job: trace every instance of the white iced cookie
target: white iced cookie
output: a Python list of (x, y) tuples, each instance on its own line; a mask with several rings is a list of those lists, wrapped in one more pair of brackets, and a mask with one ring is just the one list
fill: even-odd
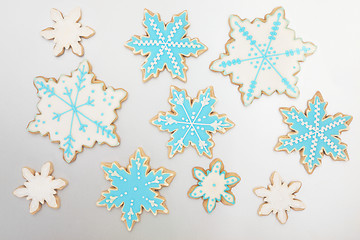
[(276, 216), (280, 223), (285, 224), (288, 218), (287, 212), (291, 209), (296, 211), (300, 211), (305, 209), (305, 205), (302, 201), (295, 198), (295, 194), (299, 191), (302, 185), (300, 181), (294, 181), (287, 184), (283, 182), (280, 176), (276, 171), (270, 177), (271, 184), (267, 188), (261, 187), (254, 188), (254, 192), (258, 197), (262, 197), (265, 202), (259, 206), (258, 213), (261, 216), (266, 216), (273, 212)]
[(49, 207), (54, 208), (60, 208), (60, 200), (58, 196), (56, 190), (60, 190), (64, 188), (68, 184), (66, 180), (60, 178), (55, 180), (51, 175), (53, 171), (53, 166), (51, 162), (46, 162), (42, 167), (40, 173), (36, 172), (32, 169), (26, 167), (22, 168), (22, 173), (23, 177), (27, 180), (23, 185), (19, 187), (13, 192), (15, 196), (20, 197), (27, 197), (27, 200), (31, 200), (30, 207), (30, 213), (33, 214), (37, 213), (41, 209), (41, 205), (46, 201)]
[(78, 7), (71, 11), (69, 15), (63, 16), (61, 12), (56, 9), (51, 9), (51, 18), (55, 23), (53, 27), (49, 27), (41, 31), (41, 35), (45, 38), (49, 40), (54, 40), (55, 44), (53, 49), (55, 56), (59, 56), (64, 53), (64, 49), (68, 49), (71, 47), (73, 53), (79, 56), (83, 56), (84, 52), (83, 46), (80, 44), (81, 38), (89, 38), (95, 34), (95, 31), (91, 28), (87, 26), (83, 26), (79, 21), (81, 18), (81, 9)]
[(188, 197), (197, 199), (203, 197), (203, 206), (206, 212), (211, 213), (215, 208), (217, 202), (221, 202), (227, 205), (235, 205), (235, 197), (231, 191), (241, 180), (239, 175), (235, 173), (229, 173), (224, 170), (224, 166), (223, 162), (219, 159), (215, 159), (211, 162), (208, 170), (198, 167), (193, 168), (193, 177), (198, 180), (198, 183), (190, 188), (188, 192)]
[(113, 123), (118, 118), (116, 110), (120, 108), (121, 104), (127, 97), (127, 92), (122, 89), (115, 89), (112, 87), (106, 87), (103, 81), (97, 80), (95, 75), (91, 72), (91, 66), (89, 62), (85, 60), (79, 66), (70, 76), (65, 75), (61, 75), (58, 80), (51, 78), (38, 77), (34, 79), (34, 84), (37, 89), (40, 100), (37, 107), (39, 111), (34, 120), (29, 123), (27, 130), (32, 133), (39, 133), (44, 136), (49, 135), (50, 141), (59, 143), (59, 147), (64, 151), (63, 156), (64, 160), (69, 163), (75, 160), (77, 153), (82, 152), (84, 147), (93, 147), (97, 141), (100, 144), (105, 143), (111, 146), (118, 146), (120, 141), (119, 137), (116, 133), (116, 128)]

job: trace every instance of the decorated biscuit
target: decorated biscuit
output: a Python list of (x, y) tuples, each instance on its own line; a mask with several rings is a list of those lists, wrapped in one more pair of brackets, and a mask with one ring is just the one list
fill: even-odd
[(81, 18), (81, 9), (77, 7), (71, 11), (69, 15), (63, 16), (61, 12), (56, 9), (51, 9), (50, 13), (51, 15), (51, 19), (55, 22), (53, 27), (49, 27), (41, 31), (41, 35), (46, 39), (50, 40), (54, 40), (54, 44), (53, 52), (55, 56), (61, 56), (64, 52), (65, 49), (69, 49), (71, 47), (73, 53), (79, 56), (83, 56), (84, 52), (84, 48), (80, 42), (82, 39), (80, 38), (89, 38), (95, 34), (95, 31), (91, 28), (87, 26), (83, 26), (79, 22)]
[(311, 174), (317, 166), (320, 166), (323, 155), (325, 154), (329, 156), (334, 160), (348, 161), (347, 145), (341, 142), (340, 137), (341, 132), (348, 130), (350, 124), (352, 120), (352, 116), (345, 115), (341, 113), (338, 113), (334, 115), (326, 115), (326, 108), (327, 104), (324, 100), (320, 92), (317, 92), (312, 99), (308, 101), (308, 106), (305, 113), (298, 111), (295, 107), (287, 108), (280, 108), (280, 111), (283, 117), (284, 122), (288, 125), (291, 131), (285, 136), (280, 136), (278, 143), (275, 147), (275, 151), (285, 151), (289, 153), (293, 151), (299, 151), (301, 157), (300, 161), (304, 166), (308, 173)]
[(207, 47), (196, 38), (192, 39), (187, 36), (187, 29), (189, 25), (187, 18), (187, 11), (186, 11), (174, 16), (170, 22), (166, 24), (161, 20), (159, 14), (155, 14), (146, 9), (145, 8), (143, 25), (146, 29), (146, 34), (142, 36), (135, 35), (127, 42), (125, 46), (133, 51), (134, 54), (140, 54), (147, 57), (141, 68), (143, 75), (143, 81), (147, 81), (154, 77), (158, 77), (159, 73), (166, 68), (171, 74), (172, 78), (177, 78), (183, 81), (186, 81), (186, 72), (188, 68), (185, 62), (185, 57), (193, 56), (196, 57), (207, 50)]
[(97, 203), (98, 206), (106, 206), (109, 211), (114, 207), (118, 208), (122, 207), (122, 215), (121, 219), (126, 225), (128, 230), (131, 231), (135, 222), (140, 222), (140, 215), (143, 209), (148, 212), (151, 211), (155, 216), (158, 213), (168, 213), (168, 210), (165, 204), (165, 199), (159, 193), (160, 189), (169, 185), (175, 176), (175, 172), (166, 169), (162, 167), (155, 169), (151, 169), (149, 164), (150, 158), (146, 156), (142, 148), (138, 148), (136, 152), (130, 157), (130, 162), (127, 168), (120, 166), (118, 162), (108, 163), (102, 163), (101, 165), (105, 173), (105, 178), (110, 181), (112, 186), (107, 190), (102, 192), (102, 196)]
[(314, 53), (316, 48), (311, 42), (303, 42), (301, 38), (296, 38), (293, 30), (288, 28), (289, 23), (285, 18), (285, 12), (283, 8), (276, 8), (263, 19), (257, 18), (251, 22), (247, 19), (242, 19), (235, 15), (230, 16), (229, 23), (231, 28), (230, 35), (230, 39), (226, 44), (226, 53), (220, 55), (219, 59), (212, 62), (210, 66), (211, 71), (220, 72), (224, 75), (229, 75), (233, 84), (238, 85), (242, 101), (244, 105), (250, 105), (255, 98), (260, 98), (262, 93), (270, 95), (276, 91), (280, 94), (285, 93), (287, 96), (295, 98), (299, 96), (299, 88), (296, 86), (297, 80), (296, 74), (300, 71), (300, 62), (304, 61), (306, 57)]
[(215, 145), (212, 139), (212, 134), (217, 132), (224, 133), (235, 125), (232, 121), (228, 119), (226, 115), (214, 112), (214, 105), (217, 100), (215, 97), (213, 89), (211, 86), (206, 89), (199, 91), (198, 96), (193, 99), (189, 97), (186, 91), (171, 85), (169, 102), (171, 105), (171, 111), (165, 112), (161, 112), (152, 119), (151, 123), (156, 126), (162, 131), (168, 131), (172, 135), (167, 145), (169, 158), (171, 158), (176, 154), (183, 151), (186, 146), (187, 148), (190, 144), (195, 147), (199, 155), (204, 155), (210, 158), (212, 157), (212, 149)]
[(60, 200), (57, 195), (57, 191), (62, 189), (69, 183), (64, 179), (60, 178), (56, 179), (51, 175), (53, 171), (53, 165), (50, 161), (42, 165), (41, 172), (36, 172), (32, 169), (26, 167), (22, 168), (22, 173), (23, 177), (27, 180), (24, 184), (16, 189), (13, 194), (18, 197), (26, 197), (27, 200), (31, 200), (29, 208), (31, 214), (37, 213), (41, 208), (45, 201), (49, 207), (54, 208), (60, 208)]
[(280, 176), (276, 171), (270, 177), (271, 184), (267, 188), (261, 187), (254, 188), (254, 193), (259, 197), (263, 198), (264, 202), (265, 203), (261, 204), (258, 210), (258, 214), (261, 216), (268, 216), (271, 212), (276, 215), (276, 217), (280, 223), (285, 224), (288, 218), (288, 212), (291, 208), (296, 211), (300, 211), (305, 209), (305, 204), (300, 200), (295, 198), (295, 194), (300, 190), (302, 183), (298, 181), (294, 181), (287, 184), (283, 182)]
[(58, 80), (52, 78), (36, 77), (34, 83), (40, 100), (37, 106), (39, 111), (34, 120), (29, 123), (27, 130), (32, 133), (39, 133), (44, 136), (48, 135), (51, 141), (59, 143), (59, 147), (63, 150), (63, 157), (65, 161), (69, 163), (75, 160), (77, 153), (82, 152), (83, 147), (93, 147), (97, 141), (100, 144), (105, 143), (111, 146), (118, 146), (120, 141), (119, 137), (116, 133), (116, 128), (113, 124), (117, 117), (116, 109), (120, 108), (121, 104), (127, 97), (127, 92), (122, 89), (115, 89), (111, 87), (106, 87), (103, 81), (97, 80), (95, 75), (91, 71), (91, 66), (87, 61), (83, 61), (75, 71), (69, 76), (62, 74)]
[(235, 204), (235, 197), (231, 191), (231, 189), (237, 185), (240, 181), (240, 177), (235, 173), (227, 173), (224, 169), (223, 162), (219, 159), (214, 159), (211, 163), (208, 170), (198, 167), (193, 168), (193, 177), (198, 180), (198, 183), (190, 188), (187, 195), (191, 198), (203, 198), (203, 206), (206, 212), (211, 213), (215, 208), (217, 202), (221, 202), (227, 205), (231, 205)]

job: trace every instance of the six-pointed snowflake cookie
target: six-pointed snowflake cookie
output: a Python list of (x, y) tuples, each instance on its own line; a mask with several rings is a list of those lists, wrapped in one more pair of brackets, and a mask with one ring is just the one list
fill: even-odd
[(308, 107), (304, 113), (299, 111), (294, 107), (288, 108), (280, 108), (280, 111), (283, 116), (284, 123), (288, 125), (291, 131), (288, 135), (280, 137), (278, 143), (275, 148), (276, 151), (285, 151), (289, 153), (293, 151), (299, 151), (301, 156), (301, 162), (309, 174), (313, 172), (315, 168), (321, 164), (321, 160), (324, 154), (329, 155), (334, 160), (348, 160), (347, 145), (341, 142), (340, 137), (341, 132), (348, 130), (350, 124), (352, 120), (352, 116), (345, 115), (341, 113), (338, 113), (332, 116), (325, 113), (327, 104), (324, 100), (320, 92), (317, 92), (312, 99), (308, 101)]
[(27, 197), (27, 200), (31, 200), (30, 205), (30, 213), (33, 214), (37, 213), (41, 208), (42, 204), (46, 201), (47, 205), (52, 208), (60, 208), (60, 200), (58, 196), (56, 190), (60, 190), (64, 188), (68, 184), (66, 180), (62, 179), (63, 178), (55, 179), (51, 175), (53, 171), (53, 166), (51, 162), (46, 162), (42, 167), (40, 173), (36, 172), (32, 169), (26, 167), (22, 168), (22, 173), (23, 177), (27, 180), (24, 184), (16, 189), (13, 194), (18, 197)]
[(211, 163), (208, 170), (198, 167), (193, 168), (193, 177), (198, 180), (198, 183), (190, 188), (188, 192), (188, 196), (192, 198), (203, 198), (203, 206), (206, 212), (211, 213), (215, 209), (216, 203), (220, 201), (224, 204), (229, 205), (235, 204), (235, 197), (231, 191), (231, 189), (239, 183), (240, 179), (239, 175), (235, 173), (227, 173), (224, 169), (223, 162), (219, 159), (214, 159)]
[(147, 212), (151, 211), (155, 215), (158, 213), (168, 213), (168, 210), (165, 204), (165, 199), (159, 193), (160, 189), (169, 185), (175, 176), (175, 172), (169, 170), (162, 167), (155, 169), (151, 169), (149, 164), (150, 158), (144, 154), (142, 148), (138, 148), (136, 152), (130, 157), (130, 162), (127, 168), (120, 166), (117, 162), (109, 163), (101, 163), (102, 167), (105, 173), (105, 178), (110, 181), (112, 186), (107, 190), (102, 192), (102, 196), (97, 203), (98, 206), (106, 206), (109, 211), (114, 207), (118, 208), (122, 206), (122, 220), (126, 225), (128, 230), (131, 231), (134, 223), (140, 221), (140, 215), (144, 208)]
[(207, 47), (196, 38), (192, 39), (186, 36), (189, 25), (187, 18), (187, 11), (186, 11), (174, 16), (170, 22), (166, 24), (161, 20), (159, 14), (155, 14), (146, 9), (145, 8), (144, 16), (144, 20), (143, 24), (146, 29), (146, 35), (142, 36), (135, 35), (127, 42), (125, 46), (130, 49), (136, 54), (140, 54), (147, 57), (146, 60), (142, 66), (143, 77), (143, 81), (146, 81), (158, 76), (161, 71), (166, 67), (171, 74), (172, 78), (177, 78), (183, 81), (186, 81), (186, 72), (188, 68), (185, 62), (184, 57), (192, 56), (197, 57), (202, 53), (206, 51)]
[(122, 89), (107, 88), (103, 82), (96, 79), (95, 75), (91, 72), (91, 66), (87, 61), (83, 61), (75, 71), (69, 76), (62, 74), (58, 80), (51, 78), (38, 77), (34, 79), (34, 84), (37, 89), (37, 93), (40, 99), (38, 106), (39, 111), (34, 120), (30, 122), (27, 128), (30, 133), (39, 133), (44, 136), (49, 135), (51, 142), (58, 142), (60, 148), (64, 151), (63, 156), (64, 160), (69, 163), (75, 160), (77, 153), (81, 152), (84, 146), (89, 148), (94, 146), (97, 141), (99, 144), (105, 143), (111, 146), (115, 146), (119, 145), (119, 136), (115, 133), (116, 127), (112, 124), (117, 118), (116, 109), (120, 108), (121, 104), (127, 97), (127, 92)]
[(188, 147), (190, 143), (194, 147), (195, 147), (199, 155), (205, 155), (210, 158), (212, 157), (212, 149), (215, 145), (212, 139), (212, 133), (220, 132), (224, 133), (235, 125), (232, 121), (228, 119), (226, 115), (222, 114), (220, 115), (215, 112), (213, 106), (217, 100), (215, 97), (213, 89), (211, 86), (204, 90), (199, 91), (198, 96), (193, 99), (189, 97), (186, 91), (171, 85), (169, 102), (171, 105), (171, 111), (167, 112), (161, 112), (152, 119), (151, 123), (156, 126), (162, 131), (167, 131), (171, 133), (171, 138), (167, 144), (169, 151), (169, 158), (172, 158), (176, 154), (183, 151), (184, 147)]
[(266, 216), (273, 212), (280, 223), (285, 224), (288, 218), (288, 212), (291, 208), (296, 211), (300, 211), (305, 209), (305, 205), (302, 201), (295, 198), (295, 194), (299, 191), (302, 185), (300, 181), (294, 181), (287, 184), (283, 182), (280, 176), (276, 171), (270, 177), (271, 184), (267, 188), (261, 187), (254, 188), (254, 193), (259, 197), (263, 198), (264, 202), (265, 203), (261, 204), (258, 210), (258, 214), (261, 216)]
[(306, 57), (314, 53), (316, 48), (311, 42), (303, 42), (301, 38), (296, 38), (294, 31), (288, 28), (288, 22), (285, 18), (285, 13), (283, 8), (276, 8), (263, 19), (257, 18), (251, 22), (247, 19), (242, 19), (235, 15), (230, 16), (229, 22), (231, 28), (230, 35), (231, 39), (226, 44), (226, 53), (220, 55), (219, 59), (212, 62), (210, 66), (211, 71), (220, 72), (224, 75), (229, 75), (233, 84), (239, 85), (239, 90), (242, 96), (241, 98), (244, 105), (250, 105), (255, 98), (260, 98), (262, 93), (270, 95), (276, 91), (280, 94), (284, 93), (290, 97), (298, 97), (300, 91), (296, 85), (297, 79), (296, 75), (300, 70), (300, 62), (304, 61)]
[(83, 26), (78, 22), (81, 18), (81, 9), (77, 7), (70, 12), (70, 14), (64, 17), (61, 12), (56, 9), (51, 9), (51, 18), (55, 23), (53, 27), (49, 27), (41, 31), (41, 35), (46, 39), (50, 40), (54, 40), (55, 44), (53, 50), (55, 56), (59, 56), (63, 54), (65, 49), (69, 49), (71, 47), (73, 53), (79, 56), (83, 56), (84, 52), (83, 46), (80, 42), (82, 38), (89, 38), (95, 34), (95, 31), (91, 28), (87, 26)]

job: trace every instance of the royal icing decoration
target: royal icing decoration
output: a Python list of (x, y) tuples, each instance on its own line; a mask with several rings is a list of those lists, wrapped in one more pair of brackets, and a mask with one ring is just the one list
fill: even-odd
[(192, 198), (203, 198), (203, 206), (206, 212), (211, 213), (215, 209), (216, 203), (220, 201), (224, 204), (229, 205), (233, 205), (235, 202), (235, 198), (231, 190), (231, 189), (237, 185), (241, 178), (235, 173), (227, 173), (224, 169), (223, 163), (220, 159), (216, 159), (211, 162), (208, 170), (198, 167), (193, 168), (193, 177), (198, 180), (198, 183), (190, 188), (188, 192), (188, 196)]
[(213, 106), (217, 100), (216, 99), (213, 91), (213, 87), (209, 87), (206, 89), (199, 92), (197, 97), (193, 99), (189, 97), (186, 91), (171, 85), (169, 102), (171, 105), (171, 111), (166, 112), (161, 112), (151, 120), (152, 124), (159, 127), (160, 131), (167, 131), (171, 133), (171, 138), (167, 144), (169, 151), (169, 157), (171, 158), (176, 154), (183, 151), (184, 147), (188, 147), (190, 143), (194, 147), (195, 147), (199, 155), (205, 155), (210, 158), (212, 157), (212, 148), (214, 147), (214, 143), (212, 140), (212, 133), (220, 132), (224, 133), (235, 125), (232, 121), (228, 119), (226, 115), (222, 114), (220, 115), (215, 112)]
[(30, 122), (27, 129), (32, 133), (39, 133), (44, 136), (49, 135), (50, 140), (59, 143), (59, 147), (64, 151), (63, 156), (64, 160), (69, 163), (75, 160), (78, 152), (82, 152), (83, 147), (93, 147), (97, 141), (100, 144), (105, 143), (111, 146), (115, 146), (119, 145), (119, 138), (115, 131), (115, 127), (113, 123), (117, 118), (116, 109), (120, 108), (121, 102), (125, 100), (127, 96), (127, 92), (122, 89), (107, 88), (103, 82), (96, 79), (95, 75), (91, 71), (91, 66), (87, 61), (83, 61), (75, 71), (69, 76), (62, 74), (58, 80), (51, 78), (38, 77), (34, 79), (34, 84), (37, 89), (37, 93), (40, 99), (38, 106), (39, 111), (34, 120)]
[(285, 18), (285, 13), (283, 8), (276, 8), (263, 19), (257, 18), (251, 22), (247, 19), (242, 19), (235, 15), (230, 16), (229, 22), (231, 28), (230, 35), (231, 39), (226, 44), (226, 53), (220, 55), (219, 59), (212, 62), (210, 69), (217, 72), (221, 72), (224, 75), (229, 75), (233, 84), (240, 85), (239, 90), (242, 96), (241, 98), (244, 105), (250, 105), (255, 98), (260, 98), (262, 93), (270, 95), (276, 91), (280, 94), (284, 93), (290, 97), (298, 97), (300, 91), (296, 85), (297, 79), (296, 75), (300, 70), (300, 62), (304, 61), (306, 57), (314, 53), (316, 48), (311, 42), (303, 42), (301, 38), (296, 38), (293, 30), (287, 27), (289, 22)]
[(263, 198), (264, 202), (265, 203), (261, 204), (258, 210), (258, 214), (261, 216), (266, 216), (273, 212), (280, 223), (285, 224), (288, 218), (287, 212), (291, 209), (296, 211), (300, 211), (305, 209), (305, 205), (302, 201), (295, 198), (295, 194), (299, 191), (302, 185), (300, 181), (294, 181), (287, 184), (283, 182), (280, 176), (276, 171), (270, 177), (271, 184), (266, 188), (262, 187), (258, 187), (254, 189), (254, 193), (259, 197)]
[(186, 72), (188, 67), (185, 63), (185, 57), (193, 56), (196, 57), (207, 50), (207, 47), (196, 38), (192, 39), (186, 36), (189, 25), (187, 18), (187, 11), (186, 11), (174, 16), (170, 22), (166, 24), (161, 20), (159, 14), (155, 14), (146, 9), (145, 8), (143, 25), (146, 27), (146, 35), (140, 37), (136, 35), (131, 38), (126, 44), (125, 46), (132, 50), (134, 54), (140, 54), (147, 57), (146, 60), (142, 66), (143, 77), (143, 81), (146, 81), (158, 76), (161, 71), (166, 67), (171, 74), (172, 78), (177, 78), (183, 81), (186, 81)]
[(64, 188), (67, 184), (66, 180), (60, 178), (55, 180), (51, 175), (53, 171), (53, 166), (51, 162), (46, 162), (42, 167), (40, 173), (36, 172), (32, 169), (26, 167), (22, 169), (22, 173), (23, 177), (27, 180), (23, 185), (19, 187), (13, 192), (15, 196), (20, 197), (27, 197), (26, 200), (31, 200), (30, 207), (30, 213), (33, 214), (37, 213), (41, 208), (42, 204), (46, 201), (47, 205), (52, 208), (60, 208), (60, 200), (58, 196), (56, 190), (60, 190)]
[(118, 162), (108, 163), (101, 163), (102, 167), (105, 173), (105, 178), (110, 181), (112, 186), (107, 190), (102, 192), (102, 196), (97, 203), (98, 206), (106, 206), (109, 211), (114, 207), (118, 208), (122, 206), (122, 216), (121, 220), (126, 224), (128, 230), (131, 231), (134, 223), (140, 221), (140, 215), (143, 209), (148, 212), (150, 211), (155, 215), (158, 213), (168, 213), (168, 210), (165, 204), (165, 199), (159, 193), (160, 189), (169, 185), (175, 176), (175, 172), (166, 169), (162, 167), (152, 171), (149, 164), (150, 158), (146, 156), (142, 149), (138, 148), (136, 152), (130, 157), (130, 162), (127, 168), (120, 166)]
[(317, 166), (320, 166), (322, 157), (325, 154), (329, 156), (334, 160), (348, 160), (347, 145), (341, 142), (340, 137), (341, 132), (348, 130), (350, 124), (352, 120), (352, 116), (345, 115), (341, 113), (338, 113), (334, 115), (326, 115), (326, 108), (327, 104), (324, 100), (320, 92), (317, 92), (312, 99), (308, 101), (308, 107), (304, 113), (299, 111), (294, 107), (288, 108), (280, 108), (280, 111), (283, 116), (284, 120), (291, 130), (286, 136), (281, 136), (278, 143), (274, 149), (278, 151), (285, 151), (289, 153), (293, 151), (300, 151), (301, 162), (309, 174), (311, 174)]
[(73, 53), (79, 56), (83, 56), (84, 52), (83, 46), (80, 42), (82, 38), (89, 38), (95, 34), (95, 31), (91, 28), (87, 26), (83, 26), (79, 21), (81, 18), (81, 8), (74, 8), (70, 13), (70, 14), (64, 17), (61, 12), (56, 9), (51, 9), (50, 13), (51, 15), (51, 19), (55, 22), (53, 27), (49, 27), (41, 31), (41, 35), (46, 39), (50, 40), (54, 40), (55, 44), (53, 50), (55, 56), (59, 56), (64, 53), (64, 49), (68, 49), (71, 47)]

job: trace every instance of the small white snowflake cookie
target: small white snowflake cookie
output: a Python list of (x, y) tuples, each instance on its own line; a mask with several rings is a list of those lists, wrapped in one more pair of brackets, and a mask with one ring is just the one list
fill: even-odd
[(239, 183), (240, 179), (239, 175), (235, 173), (227, 173), (224, 169), (223, 162), (219, 159), (214, 159), (210, 164), (209, 169), (205, 171), (202, 167), (197, 167), (193, 168), (193, 177), (198, 180), (198, 183), (190, 188), (187, 195), (191, 198), (203, 198), (203, 206), (206, 212), (211, 213), (215, 209), (216, 203), (220, 201), (224, 204), (229, 205), (235, 204), (235, 197), (231, 191), (231, 189)]
[(63, 54), (65, 49), (69, 49), (71, 47), (73, 53), (79, 56), (83, 56), (84, 52), (83, 46), (80, 42), (82, 38), (89, 38), (95, 34), (95, 31), (91, 28), (87, 26), (83, 26), (79, 21), (81, 18), (81, 9), (78, 7), (71, 11), (69, 15), (63, 16), (59, 10), (53, 8), (50, 12), (51, 18), (55, 23), (54, 23), (53, 27), (49, 27), (41, 31), (41, 35), (46, 39), (50, 40), (54, 40), (55, 44), (53, 50), (55, 56), (59, 56)]
[(300, 200), (295, 198), (295, 194), (299, 191), (302, 185), (300, 181), (293, 181), (288, 184), (282, 181), (280, 174), (274, 171), (270, 178), (271, 184), (267, 188), (261, 187), (254, 188), (254, 193), (259, 197), (263, 198), (264, 202), (265, 203), (261, 204), (258, 210), (258, 214), (261, 216), (266, 216), (273, 212), (280, 223), (285, 224), (288, 218), (288, 212), (291, 208), (296, 211), (300, 211), (305, 209), (305, 204)]
[(120, 108), (122, 103), (127, 97), (127, 93), (123, 88), (115, 89), (112, 87), (106, 87), (103, 81), (97, 80), (95, 75), (91, 72), (91, 66), (89, 62), (85, 60), (79, 66), (70, 76), (65, 75), (61, 75), (58, 80), (52, 78), (36, 77), (34, 83), (40, 100), (37, 106), (39, 111), (34, 120), (29, 123), (27, 130), (32, 133), (39, 133), (44, 136), (49, 135), (50, 141), (59, 143), (59, 147), (63, 150), (63, 157), (65, 161), (69, 163), (75, 160), (77, 153), (82, 152), (84, 147), (92, 148), (97, 141), (100, 144), (105, 143), (111, 146), (118, 146), (120, 142), (114, 123), (118, 116), (116, 110)]
[(42, 167), (40, 172), (36, 172), (32, 169), (26, 167), (22, 168), (22, 173), (23, 177), (27, 180), (24, 184), (16, 189), (13, 194), (18, 197), (27, 197), (27, 200), (31, 200), (29, 208), (30, 208), (30, 213), (33, 214), (37, 213), (41, 208), (42, 204), (46, 201), (47, 205), (52, 208), (60, 208), (60, 200), (58, 196), (56, 190), (60, 190), (67, 186), (68, 182), (64, 179), (60, 178), (56, 179), (51, 175), (53, 171), (53, 166), (51, 162), (46, 162)]

